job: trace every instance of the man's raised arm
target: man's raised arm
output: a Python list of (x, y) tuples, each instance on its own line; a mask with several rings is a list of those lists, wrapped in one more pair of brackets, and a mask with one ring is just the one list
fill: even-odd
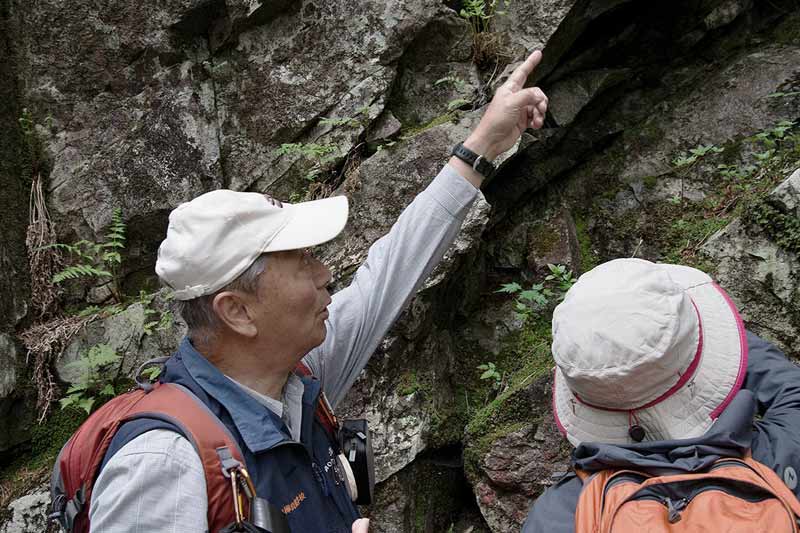
[[(334, 406), (343, 398), (384, 336), (416, 291), (439, 262), (455, 238), (483, 180), (478, 161), (471, 165), (454, 155), (435, 179), (403, 212), (388, 233), (373, 244), (364, 263), (357, 271), (351, 284), (333, 296), (326, 340), (306, 357), (306, 361), (323, 383), (328, 398)], [(508, 81), (499, 88), (479, 124), (462, 145), (475, 157), (479, 156), (489, 161), (511, 148), (526, 128), (541, 128), (547, 108), (547, 98), (539, 88), (523, 88), (525, 81), (542, 57), (538, 50), (513, 72)]]

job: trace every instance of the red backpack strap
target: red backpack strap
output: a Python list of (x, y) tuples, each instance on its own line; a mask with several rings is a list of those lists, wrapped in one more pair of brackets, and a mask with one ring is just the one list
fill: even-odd
[[(82, 425), (61, 451), (53, 475), (53, 486), (59, 486), (63, 496), (59, 502), (54, 501), (54, 518), (58, 518), (67, 531), (89, 532), (88, 510), (94, 483), (106, 452), (116, 432), (123, 423), (140, 418), (154, 418), (164, 420), (176, 426), (193, 445), (203, 463), (208, 499), (208, 519), (209, 531), (215, 532), (238, 520), (231, 480), (232, 472), (241, 479), (243, 489), (248, 483), (243, 457), (236, 442), (218, 418), (189, 390), (177, 384), (155, 384), (150, 391), (138, 390), (116, 397), (103, 406)], [(243, 517), (247, 514), (239, 501)], [(247, 489), (254, 493), (251, 481)]]
[(246, 472), (243, 457), (237, 443), (222, 422), (196, 396), (183, 386), (175, 384), (159, 384), (138, 403), (135, 410), (127, 416), (126, 420), (143, 417), (164, 419), (180, 428), (183, 434), (192, 444), (200, 457), (204, 470), (208, 500), (208, 521), (209, 531), (217, 531), (237, 520), (231, 481), (231, 471)]
[[(328, 401), (324, 391), (322, 391), (315, 411), (315, 417), (322, 423), (329, 435), (334, 441), (338, 440), (339, 428), (339, 422), (335, 415), (333, 410)], [(311, 369), (301, 360), (295, 367), (295, 374), (301, 377), (306, 377), (313, 376)]]

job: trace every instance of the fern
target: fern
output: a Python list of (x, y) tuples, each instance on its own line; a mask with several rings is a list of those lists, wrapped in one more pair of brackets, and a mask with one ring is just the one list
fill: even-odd
[(59, 400), (62, 409), (73, 406), (83, 409), (89, 414), (98, 396), (110, 397), (118, 393), (113, 379), (109, 380), (101, 375), (101, 370), (119, 362), (122, 357), (108, 344), (99, 344), (91, 347), (82, 357), (64, 366), (76, 370), (78, 375), (66, 392), (67, 396)]
[(58, 284), (66, 280), (74, 280), (83, 277), (93, 277), (97, 278), (108, 277), (112, 275), (111, 272), (97, 268), (91, 265), (85, 264), (71, 265), (53, 276), (53, 283)]
[(110, 278), (112, 294), (118, 303), (122, 300), (119, 288), (119, 271), (122, 264), (122, 251), (126, 244), (126, 228), (121, 209), (117, 208), (112, 212), (112, 220), (105, 234), (103, 242), (94, 242), (83, 239), (71, 244), (57, 243), (49, 245), (42, 248), (54, 248), (67, 253), (74, 258), (74, 264), (68, 266), (54, 275), (52, 279), (53, 284), (57, 285), (67, 281), (72, 281), (84, 278), (92, 278), (104, 281)]

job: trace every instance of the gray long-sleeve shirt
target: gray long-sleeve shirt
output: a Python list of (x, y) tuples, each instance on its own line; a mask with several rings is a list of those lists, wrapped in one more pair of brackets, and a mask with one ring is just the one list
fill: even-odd
[[(351, 284), (331, 297), (326, 340), (306, 356), (305, 361), (322, 383), (325, 393), (334, 406), (343, 399), (383, 337), (428, 275), (438, 263), (455, 238), (470, 207), (480, 193), (448, 164), (434, 180), (403, 212), (388, 234), (373, 244), (365, 262), (358, 270)], [(91, 532), (96, 533), (162, 532), (193, 533), (207, 531), (207, 505), (205, 479), (200, 459), (189, 441), (171, 430), (154, 430), (141, 435), (125, 445), (108, 461), (96, 481), (90, 504)], [(302, 392), (302, 382), (300, 387), (285, 387), (281, 415), (288, 419), (288, 427), (296, 426)], [(265, 408), (277, 409), (272, 402), (264, 400)]]

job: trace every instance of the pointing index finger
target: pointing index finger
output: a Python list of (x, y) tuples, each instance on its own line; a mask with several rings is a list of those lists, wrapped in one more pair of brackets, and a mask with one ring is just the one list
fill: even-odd
[(522, 88), (527, 79), (541, 60), (542, 56), (541, 51), (537, 50), (528, 56), (528, 57), (520, 66), (515, 69), (509, 77), (508, 82), (510, 87), (517, 90)]

